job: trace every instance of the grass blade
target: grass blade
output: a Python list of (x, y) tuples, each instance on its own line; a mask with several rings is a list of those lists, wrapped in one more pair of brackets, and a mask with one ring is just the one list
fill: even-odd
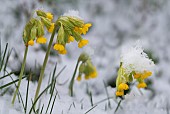
[(44, 103), (41, 109), (40, 114), (42, 114), (44, 107)]
[(6, 71), (7, 63), (8, 65), (9, 58), (12, 52), (12, 49), (8, 52), (6, 60), (4, 67), (4, 73)]
[[(13, 84), (19, 81), (19, 79), (17, 79), (4, 85), (0, 87), (0, 89), (2, 89), (11, 85), (12, 84)], [(27, 77), (28, 76), (24, 76), (24, 77), (21, 78), (23, 79)]]
[(56, 69), (57, 63), (54, 68), (53, 73), (52, 80), (51, 81), (52, 85), (50, 89), (50, 95), (51, 93), (50, 97), (46, 111), (46, 114), (48, 110), (51, 102), (54, 91), (55, 86), (56, 82), (56, 80), (54, 76), (55, 76)]
[[(18, 97), (18, 101), (20, 98), (21, 102), (21, 103), (24, 109), (24, 104), (23, 99), (19, 90), (18, 91), (18, 95), (17, 93)], [(10, 75), (11, 80), (14, 81), (12, 77)], [(17, 87), (17, 86), (14, 82), (15, 87)], [(25, 113), (26, 113), (26, 112), (25, 111)]]
[(53, 101), (51, 109), (50, 114), (52, 114), (52, 111), (55, 103), (56, 97), (58, 93), (56, 93), (56, 94)]
[(4, 61), (6, 54), (8, 46), (8, 42), (5, 47), (5, 51), (4, 51), (1, 63), (0, 67), (0, 71), (1, 71), (4, 63)]
[(29, 87), (29, 83), (31, 79), (32, 75), (32, 73), (30, 73), (29, 78), (27, 82), (27, 86), (26, 95), (25, 105), (24, 110), (25, 108), (25, 114), (27, 111), (28, 98)]
[(29, 112), (29, 114), (31, 114), (32, 111), (35, 105), (39, 99), (43, 94), (44, 92), (45, 94), (46, 90), (50, 88), (52, 84), (51, 84), (47, 86), (40, 94), (37, 98), (37, 100), (36, 98)]
[(1, 77), (0, 76), (0, 80), (9, 76), (15, 73), (16, 72), (12, 72), (8, 73), (8, 74)]
[(51, 81), (52, 85), (50, 89), (50, 94), (52, 94), (53, 85), (54, 86), (55, 86), (53, 82), (54, 80), (55, 75), (57, 66), (57, 63), (56, 63), (54, 68), (52, 77)]
[(109, 92), (108, 94), (107, 86), (104, 80), (103, 81), (106, 93), (108, 100), (108, 105), (111, 110), (111, 105), (109, 97)]
[(115, 114), (120, 106), (122, 100), (120, 100), (114, 112)]
[(96, 105), (94, 106), (84, 113), (87, 114), (88, 113), (96, 107), (98, 105)]

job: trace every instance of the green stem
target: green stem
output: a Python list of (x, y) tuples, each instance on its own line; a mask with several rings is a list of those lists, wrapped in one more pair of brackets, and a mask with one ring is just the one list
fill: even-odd
[(24, 72), (26, 61), (27, 54), (28, 50), (28, 46), (26, 46), (24, 54), (24, 58), (22, 64), (20, 73), (19, 77), (19, 81), (15, 92), (12, 100), (12, 104), (14, 104), (16, 97), (17, 94), (21, 83), (22, 77)]
[(69, 90), (70, 96), (73, 96), (73, 89), (74, 81), (77, 70), (79, 64), (79, 60), (78, 59), (76, 66), (71, 80), (69, 86)]
[(44, 76), (44, 73), (48, 59), (48, 57), (50, 53), (50, 51), (53, 41), (56, 29), (56, 24), (53, 31), (53, 32), (51, 36), (50, 41), (48, 45), (48, 46), (44, 60), (43, 65), (41, 68), (40, 76), (38, 81), (38, 85), (36, 91), (34, 99), (35, 102), (37, 98), (38, 97), (41, 86), (42, 80)]

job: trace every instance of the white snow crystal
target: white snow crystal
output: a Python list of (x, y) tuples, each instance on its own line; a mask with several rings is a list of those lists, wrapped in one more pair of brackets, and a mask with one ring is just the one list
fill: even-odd
[(69, 11), (63, 14), (63, 16), (71, 16), (82, 19), (82, 17), (80, 17), (79, 12), (80, 11), (74, 10), (69, 10)]
[(143, 72), (144, 70), (151, 71), (153, 70), (154, 66), (154, 64), (152, 60), (148, 58), (147, 54), (144, 52), (142, 46), (141, 47), (140, 42), (137, 42), (135, 45), (135, 46), (126, 47), (126, 48), (122, 50), (121, 55), (121, 62), (123, 62), (123, 68), (125, 68), (125, 72), (128, 74), (132, 72), (133, 71), (139, 72)]

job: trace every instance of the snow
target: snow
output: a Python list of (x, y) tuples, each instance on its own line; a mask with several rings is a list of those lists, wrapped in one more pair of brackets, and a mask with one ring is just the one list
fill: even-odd
[[(170, 1), (166, 0), (161, 1), (159, 0), (125, 0), (127, 1), (121, 0), (82, 0), (78, 1), (72, 0), (74, 2), (62, 1), (58, 1), (51, 4), (46, 2), (36, 2), (33, 0), (16, 1), (10, 0), (0, 0), (0, 32), (3, 48), (5, 43), (8, 42), (10, 47), (14, 47), (19, 56), (19, 60), (16, 59), (14, 52), (10, 58), (8, 66), (8, 72), (18, 69), (18, 67), (23, 58), (25, 48), (22, 39), (22, 32), (25, 24), (28, 18), (24, 10), (21, 10), (21, 18), (15, 18), (13, 10), (17, 7), (23, 7), (31, 13), (34, 9), (42, 9), (46, 11), (53, 11), (55, 19), (64, 13), (68, 11), (66, 14), (73, 16), (81, 15), (86, 22), (91, 22), (93, 26), (89, 30), (88, 34), (83, 37), (89, 40), (89, 45), (82, 49), (77, 48), (77, 43), (72, 43), (67, 46), (68, 54), (63, 56), (50, 56), (45, 73), (45, 77), (42, 83), (41, 92), (47, 85), (49, 75), (52, 71), (56, 62), (57, 62), (57, 73), (66, 65), (65, 69), (57, 79), (56, 89), (58, 90), (58, 95), (54, 107), (53, 114), (60, 113), (67, 114), (83, 114), (92, 107), (91, 105), (89, 96), (86, 91), (88, 85), (89, 90), (92, 92), (94, 104), (106, 98), (107, 97), (103, 83), (103, 79), (106, 83), (109, 79), (117, 77), (117, 69), (119, 66), (121, 53), (124, 57), (123, 61), (126, 61), (127, 65), (132, 62), (136, 64), (144, 63), (142, 67), (135, 67), (138, 71), (144, 68), (151, 69), (154, 67), (148, 64), (151, 60), (147, 58), (143, 51), (144, 50), (150, 50), (159, 61), (156, 65), (156, 69), (153, 70), (153, 75), (149, 79), (154, 83), (149, 87), (154, 90), (147, 90), (141, 89), (142, 95), (137, 88), (133, 86), (130, 93), (125, 96), (125, 100), (120, 103), (123, 109), (119, 109), (116, 114), (137, 114), (135, 113), (144, 114), (167, 114), (169, 111), (169, 103), (170, 105), (169, 97), (170, 93), (169, 89), (170, 85), (170, 69), (169, 71), (170, 57), (169, 55), (170, 51), (170, 31), (170, 11)], [(68, 86), (74, 70), (78, 56), (83, 51), (87, 52), (92, 56), (92, 61), (97, 68), (99, 76), (95, 79), (86, 81), (84, 80), (80, 82), (75, 81), (74, 88), (75, 95), (73, 98), (68, 95)], [(14, 106), (11, 106), (12, 95), (8, 93), (3, 96), (0, 96), (0, 113), (12, 114), (23, 114), (23, 109), (21, 103), (16, 102)], [(108, 102), (107, 100), (99, 104), (87, 114), (113, 114), (115, 109), (116, 109), (117, 103), (120, 99), (115, 99), (115, 88), (107, 87), (110, 96), (114, 99), (110, 99), (111, 105), (111, 109), (105, 109)], [(33, 47), (29, 48), (27, 60), (27, 69), (34, 69), (35, 61), (41, 66), (45, 55), (45, 53), (38, 44)], [(37, 82), (31, 82), (30, 85), (28, 107), (29, 110), (32, 104), (30, 100), (34, 98)], [(26, 88), (27, 81), (24, 79), (21, 84), (20, 92), (25, 100)], [(45, 107), (47, 106), (50, 95), (45, 93), (41, 99), (41, 103), (44, 103)], [(133, 47), (138, 38), (142, 43), (142, 48), (135, 48)], [(0, 81), (0, 85), (10, 82), (11, 78), (7, 78)], [(16, 75), (12, 75), (13, 79), (17, 79)], [(132, 54), (135, 59), (129, 59)], [(50, 38), (49, 33), (44, 37)], [(16, 88), (13, 84), (10, 88)], [(140, 51), (144, 54), (141, 57)], [(69, 11), (71, 9), (75, 9), (77, 10)], [(122, 52), (122, 48), (126, 50)], [(67, 84), (60, 85), (65, 82)], [(80, 108), (83, 104), (83, 109)], [(4, 91), (1, 89), (0, 93)], [(0, 76), (4, 73), (2, 72)], [(74, 101), (75, 107), (73, 105)]]
[(80, 11), (74, 10), (69, 10), (69, 11), (63, 14), (63, 16), (69, 16), (76, 17), (80, 19), (82, 19), (82, 17), (80, 17), (79, 12)]
[(133, 47), (133, 45), (124, 47), (124, 48), (121, 53), (121, 60), (120, 60), (122, 63), (122, 67), (125, 68), (125, 72), (128, 74), (130, 74), (132, 71), (141, 72), (141, 73), (145, 71), (153, 71), (155, 64), (154, 66), (154, 62), (150, 59), (149, 59), (147, 55), (144, 51), (141, 45), (141, 43), (139, 40), (138, 43), (137, 41)]

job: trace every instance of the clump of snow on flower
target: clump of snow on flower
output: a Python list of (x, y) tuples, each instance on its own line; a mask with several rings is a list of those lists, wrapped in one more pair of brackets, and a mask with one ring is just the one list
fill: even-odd
[(69, 11), (63, 14), (63, 16), (70, 16), (82, 19), (83, 18), (79, 15), (79, 11), (75, 10), (69, 10)]
[(151, 71), (153, 70), (154, 66), (155, 66), (153, 61), (150, 59), (149, 59), (147, 55), (144, 51), (141, 45), (141, 42), (139, 41), (134, 44), (136, 45), (127, 46), (125, 49), (124, 47), (121, 53), (121, 62), (123, 62), (123, 68), (125, 68), (125, 72), (128, 74), (132, 72), (133, 71), (139, 72), (143, 72), (144, 70)]

